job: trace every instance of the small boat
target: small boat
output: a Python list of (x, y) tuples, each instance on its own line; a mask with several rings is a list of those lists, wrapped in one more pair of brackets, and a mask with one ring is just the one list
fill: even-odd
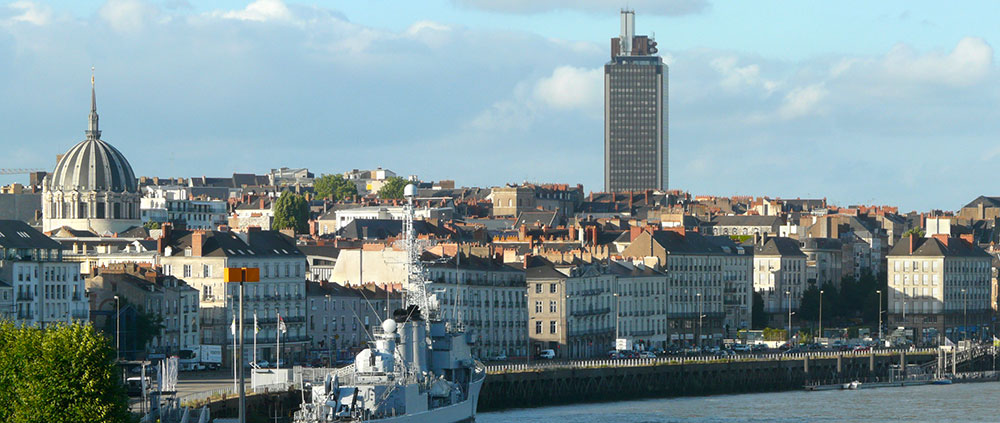
[(858, 389), (861, 384), (859, 381), (856, 380), (848, 383), (845, 383), (842, 387), (842, 389), (847, 390), (854, 390)]
[(940, 378), (932, 381), (931, 384), (936, 385), (949, 385), (953, 383), (951, 379), (945, 378)]

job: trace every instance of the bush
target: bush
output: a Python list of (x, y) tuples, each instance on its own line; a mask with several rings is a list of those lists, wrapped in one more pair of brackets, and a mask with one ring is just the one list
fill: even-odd
[(0, 322), (0, 421), (14, 423), (43, 422), (128, 422), (130, 418), (125, 387), (121, 382), (118, 368), (114, 361), (114, 353), (107, 339), (97, 334), (90, 324), (61, 325), (44, 329), (33, 327), (18, 327), (10, 322)]

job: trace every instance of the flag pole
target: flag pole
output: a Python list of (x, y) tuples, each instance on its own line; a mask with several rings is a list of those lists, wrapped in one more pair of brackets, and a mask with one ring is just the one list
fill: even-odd
[(281, 354), (280, 345), (280, 340), (282, 321), (280, 316), (280, 312), (276, 312), (277, 316), (277, 328), (276, 332), (277, 350), (277, 357), (275, 365), (275, 369), (280, 369), (280, 352)]
[(255, 366), (258, 364), (257, 358), (257, 341), (258, 323), (256, 309), (254, 312), (254, 325), (253, 348), (253, 362)]
[(237, 370), (237, 366), (239, 365), (237, 357), (237, 341), (235, 328), (236, 328), (236, 320), (235, 313), (233, 319), (231, 326), (231, 332), (233, 336), (233, 373), (234, 393), (238, 392)]

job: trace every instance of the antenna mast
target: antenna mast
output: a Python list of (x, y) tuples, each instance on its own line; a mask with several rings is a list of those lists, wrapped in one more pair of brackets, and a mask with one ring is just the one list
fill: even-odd
[(431, 317), (430, 301), (428, 295), (423, 267), (420, 261), (420, 249), (417, 244), (415, 231), (413, 226), (414, 216), (414, 198), (416, 194), (416, 187), (412, 184), (408, 184), (404, 189), (404, 195), (407, 201), (404, 207), (404, 225), (406, 260), (406, 279), (407, 285), (404, 291), (406, 306), (416, 305), (427, 317)]

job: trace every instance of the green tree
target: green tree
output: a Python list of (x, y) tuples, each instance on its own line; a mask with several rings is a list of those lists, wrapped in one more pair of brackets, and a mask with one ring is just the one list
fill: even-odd
[(325, 198), (332, 197), (334, 201), (340, 201), (357, 195), (357, 186), (352, 182), (343, 178), (340, 174), (329, 175), (325, 174), (314, 180), (314, 189), (318, 198)]
[(279, 230), (284, 229), (292, 229), (297, 233), (308, 233), (309, 207), (303, 196), (284, 190), (275, 205), (274, 216), (274, 220), (272, 224), (273, 229)]
[(153, 221), (149, 220), (151, 221), (146, 221), (143, 225), (147, 230), (160, 229), (161, 229), (161, 223), (159, 222)]
[(752, 306), (751, 325), (753, 329), (758, 330), (765, 328), (767, 321), (767, 317), (764, 310), (764, 304), (762, 295), (758, 292), (754, 291), (752, 299)]
[(107, 338), (98, 335), (90, 324), (59, 325), (43, 329), (31, 326), (19, 327), (10, 322), (0, 322), (0, 421), (13, 423), (46, 422), (128, 422), (130, 418), (125, 388), (121, 382), (118, 369), (114, 362), (115, 355)]
[(913, 227), (904, 232), (901, 236), (901, 239), (912, 235), (920, 238), (924, 237), (926, 233), (924, 229), (919, 227)]
[(404, 188), (407, 184), (407, 181), (401, 177), (396, 176), (387, 179), (380, 189), (378, 191), (379, 198), (384, 199), (403, 199)]
[(801, 300), (798, 314), (800, 319), (814, 322), (818, 320), (820, 298), (819, 290), (815, 284), (810, 284), (803, 294)]

